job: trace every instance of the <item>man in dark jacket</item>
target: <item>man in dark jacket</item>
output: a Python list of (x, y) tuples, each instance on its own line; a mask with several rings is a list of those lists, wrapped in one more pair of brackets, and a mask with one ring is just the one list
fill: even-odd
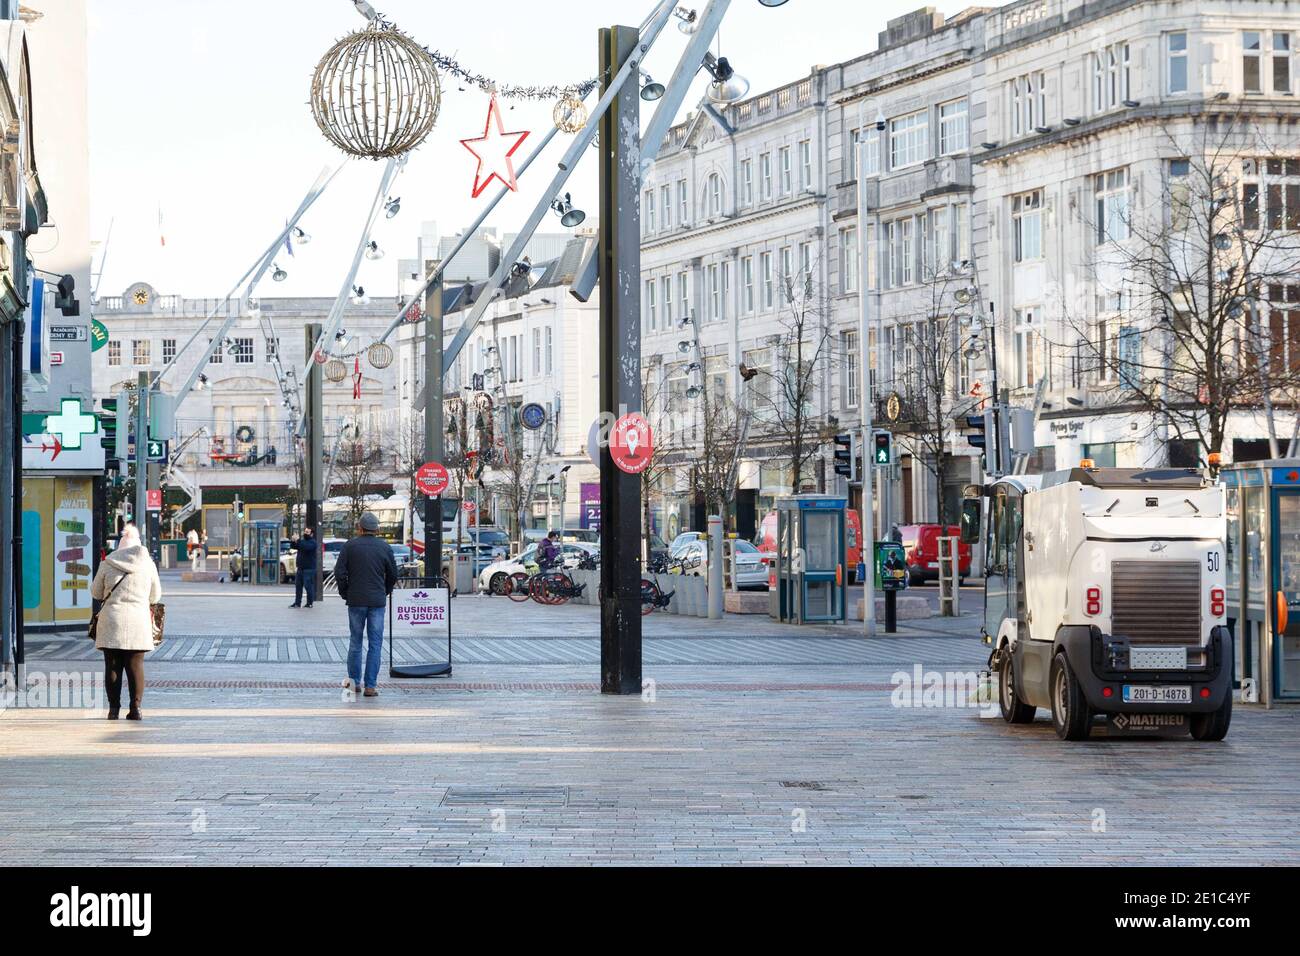
[(365, 657), (364, 697), (379, 696), (376, 686), (382, 657), (383, 631), (387, 599), (399, 577), (394, 554), (388, 543), (375, 536), (380, 524), (373, 512), (361, 514), (358, 524), (359, 534), (344, 544), (337, 559), (334, 574), (340, 596), (348, 606), (350, 641), (347, 665), (348, 677), (343, 686), (354, 691), (362, 691), (362, 638), (368, 634), (368, 644)]
[(295, 602), (290, 607), (301, 607), (304, 590), (306, 591), (307, 602), (306, 607), (311, 608), (315, 600), (316, 590), (317, 559), (319, 547), (312, 527), (305, 527), (301, 538), (294, 539), (293, 543), (296, 551)]

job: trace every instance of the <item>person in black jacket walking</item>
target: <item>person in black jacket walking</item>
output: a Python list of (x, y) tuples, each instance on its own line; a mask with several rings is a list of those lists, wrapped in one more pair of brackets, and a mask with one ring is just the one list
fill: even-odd
[(319, 546), (314, 536), (313, 527), (305, 527), (301, 538), (295, 539), (293, 543), (296, 551), (295, 600), (291, 607), (301, 607), (304, 590), (307, 598), (306, 608), (312, 607), (316, 596), (317, 559)]
[(359, 534), (344, 544), (336, 562), (334, 573), (340, 596), (348, 606), (350, 642), (347, 664), (348, 676), (343, 686), (356, 691), (362, 691), (362, 651), (363, 637), (368, 636), (365, 658), (364, 697), (379, 696), (376, 686), (382, 657), (383, 633), (387, 598), (394, 588), (399, 576), (392, 548), (375, 534), (380, 526), (374, 513), (361, 514), (358, 524)]

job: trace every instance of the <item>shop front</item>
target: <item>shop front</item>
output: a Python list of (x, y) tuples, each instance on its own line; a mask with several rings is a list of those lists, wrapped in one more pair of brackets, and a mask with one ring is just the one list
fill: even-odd
[(53, 435), (30, 434), (24, 440), (22, 497), (23, 627), (35, 631), (83, 629), (89, 622), (91, 611), (90, 588), (102, 548), (103, 471), (104, 457), (97, 435), (84, 436), (81, 449), (68, 449), (59, 441), (57, 454)]

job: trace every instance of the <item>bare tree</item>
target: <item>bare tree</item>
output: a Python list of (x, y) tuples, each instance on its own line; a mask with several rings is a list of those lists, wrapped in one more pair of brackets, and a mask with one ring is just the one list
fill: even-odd
[(415, 482), (416, 471), (427, 461), (423, 413), (400, 417), (393, 430), (391, 451), (393, 458), (392, 473), (394, 480), (405, 482), (407, 489), (407, 514), (406, 527), (413, 528), (413, 515), (418, 493)]
[(696, 439), (693, 450), (692, 491), (703, 499), (708, 513), (727, 517), (730, 506), (735, 497), (736, 466), (741, 450), (745, 414), (727, 393), (725, 376), (714, 379), (706, 370), (700, 376), (697, 414)]
[(935, 519), (943, 526), (955, 520), (946, 507), (945, 486), (952, 463), (949, 451), (957, 417), (973, 408), (976, 402), (961, 389), (963, 334), (962, 313), (957, 311), (953, 294), (969, 285), (969, 278), (948, 268), (928, 269), (924, 275), (927, 303), (921, 320), (903, 328), (914, 360), (911, 386), (904, 397), (903, 420), (908, 424), (904, 440), (910, 447), (914, 461), (920, 462), (935, 479)]
[(378, 479), (381, 475), (385, 456), (382, 446), (372, 439), (358, 435), (354, 440), (339, 442), (335, 472), (338, 487), (349, 500), (350, 527), (354, 527), (366, 509), (367, 497), (377, 491)]
[(518, 409), (508, 405), (505, 410), (506, 422), (491, 469), (485, 473), (484, 488), (496, 502), (498, 521), (508, 515), (510, 527), (505, 528), (518, 543), (523, 530), (517, 527), (519, 514), (529, 505), (534, 456), (526, 453), (524, 432), (518, 420)]
[(673, 413), (673, 398), (669, 379), (664, 373), (664, 368), (659, 361), (653, 360), (642, 368), (641, 412), (650, 426), (653, 441), (648, 466), (640, 473), (642, 508), (642, 536), (648, 556), (648, 542), (653, 529), (653, 497), (662, 495), (666, 482), (670, 479), (682, 457), (683, 446), (680, 431), (674, 428)]
[(833, 361), (833, 338), (829, 322), (819, 306), (811, 278), (784, 277), (780, 291), (781, 309), (778, 320), (782, 330), (769, 338), (773, 353), (771, 366), (759, 368), (759, 380), (750, 390), (756, 425), (760, 425), (763, 438), (787, 459), (792, 491), (798, 493), (804, 480), (809, 479), (808, 466), (828, 439), (827, 418), (818, 412), (816, 400), (818, 384)]
[(1215, 115), (1163, 130), (1170, 155), (1159, 188), (1141, 191), (1114, 172), (1094, 176), (1092, 212), (1087, 221), (1095, 244), (1084, 268), (1099, 290), (1096, 302), (1064, 307), (1076, 340), (1060, 344), (1085, 354), (1103, 403), (1138, 407), (1150, 414), (1151, 427), (1194, 442), (1204, 453), (1221, 451), (1233, 412), (1262, 410), (1266, 414), (1274, 456), (1279, 453), (1272, 408), (1280, 398), (1293, 408), (1300, 379), (1300, 297), (1293, 279), (1300, 264), (1300, 160), (1279, 154), (1257, 123), (1240, 113)]

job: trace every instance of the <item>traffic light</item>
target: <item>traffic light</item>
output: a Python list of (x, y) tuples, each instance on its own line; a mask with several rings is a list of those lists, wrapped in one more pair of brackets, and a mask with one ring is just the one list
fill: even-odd
[(110, 459), (126, 460), (128, 456), (128, 437), (130, 413), (128, 393), (120, 392), (115, 397), (101, 399), (100, 425), (102, 433), (101, 444)]
[(859, 482), (858, 467), (859, 453), (856, 433), (851, 432), (834, 435), (835, 446), (834, 453), (834, 470), (836, 474), (847, 477), (850, 483), (855, 483)]
[(892, 433), (885, 431), (874, 431), (873, 436), (873, 463), (878, 466), (886, 466), (891, 464), (893, 460), (892, 445)]

